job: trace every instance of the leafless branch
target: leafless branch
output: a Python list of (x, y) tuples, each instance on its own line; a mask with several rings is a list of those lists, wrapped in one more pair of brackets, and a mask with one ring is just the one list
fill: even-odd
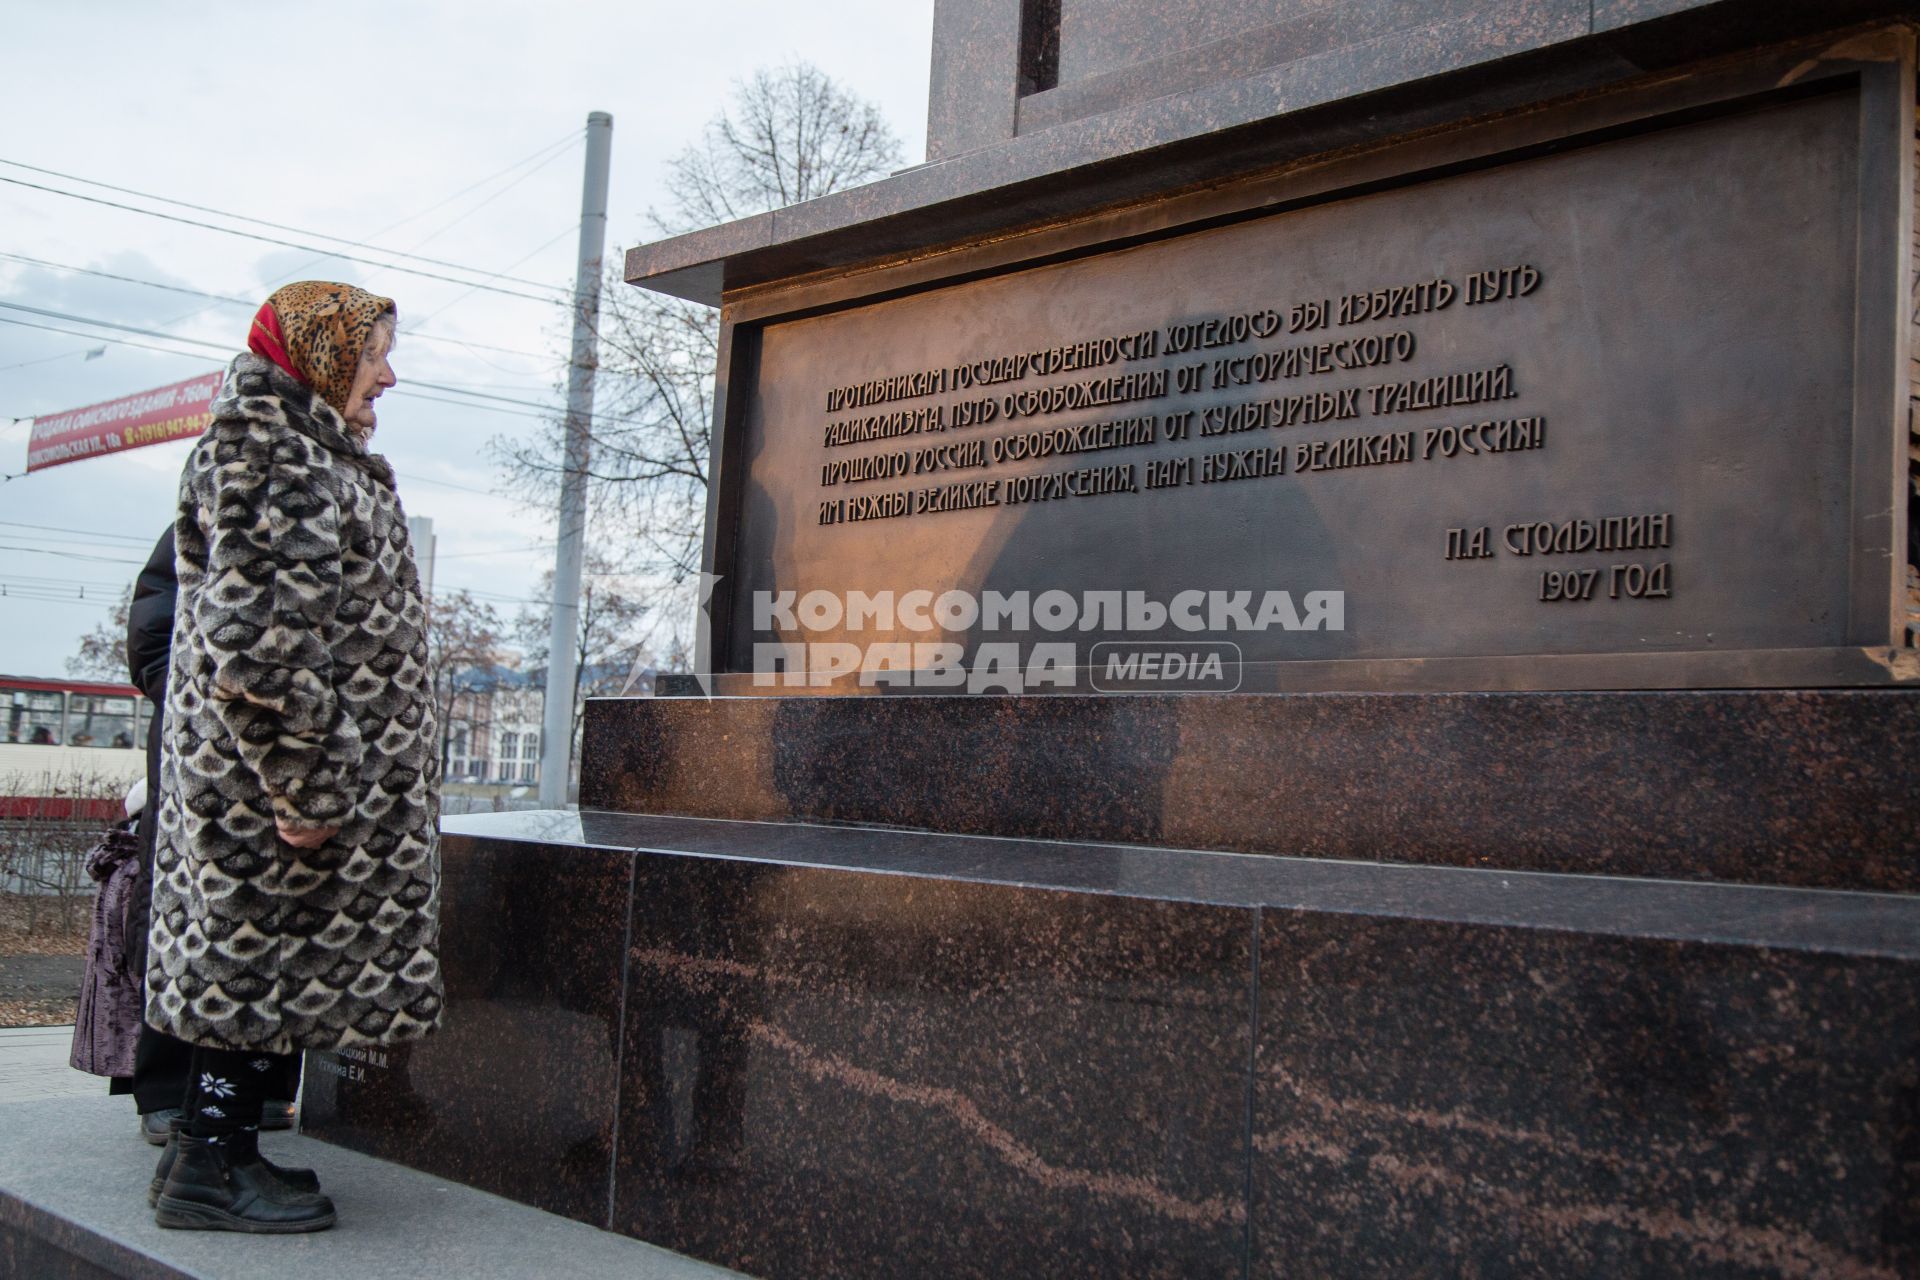
[[(595, 547), (621, 550), (618, 560), (638, 575), (660, 578), (671, 599), (646, 600), (655, 623), (676, 629), (664, 651), (685, 651), (691, 613), (661, 623), (666, 611), (688, 608), (675, 585), (697, 578), (708, 482), (720, 323), (712, 308), (631, 288), (621, 279), (619, 252), (611, 254), (599, 321), (596, 409), (587, 479), (592, 510), (589, 526)], [(758, 71), (735, 87), (731, 101), (667, 167), (668, 208), (649, 212), (651, 225), (663, 234), (683, 232), (815, 198), (883, 176), (901, 163), (901, 146), (879, 110), (806, 63)], [(492, 447), (523, 497), (549, 507), (566, 471), (563, 422), (549, 421), (532, 438), (496, 439)]]

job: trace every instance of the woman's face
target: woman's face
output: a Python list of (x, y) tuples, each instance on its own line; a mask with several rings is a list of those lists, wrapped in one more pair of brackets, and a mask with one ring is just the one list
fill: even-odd
[(377, 424), (373, 401), (387, 389), (396, 385), (397, 379), (388, 361), (394, 337), (391, 321), (384, 321), (375, 327), (362, 352), (343, 417), (347, 423), (365, 433), (371, 433)]

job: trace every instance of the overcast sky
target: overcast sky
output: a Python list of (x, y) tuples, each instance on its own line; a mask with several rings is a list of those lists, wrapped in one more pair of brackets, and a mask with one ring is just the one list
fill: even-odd
[[(410, 378), (552, 403), (565, 340), (563, 306), (512, 298), (169, 222), (21, 186), (25, 181), (196, 218), (205, 216), (17, 167), (24, 165), (570, 288), (574, 271), (585, 114), (598, 109), (614, 115), (608, 249), (645, 239), (647, 207), (662, 204), (662, 169), (754, 68), (805, 59), (880, 107), (899, 135), (909, 164), (923, 157), (932, 0), (838, 0), (830, 4), (570, 0), (546, 7), (492, 0), (158, 5), (132, 0), (15, 0), (6, 7), (7, 64), (0, 104), (0, 222), (0, 300), (240, 348), (251, 313), (242, 307), (17, 261), (23, 257), (258, 301), (288, 278), (344, 279), (396, 297), (406, 326), (485, 347), (405, 337), (393, 360), (403, 390)], [(54, 676), (133, 574), (170, 516), (186, 441), (63, 465), (0, 485), (0, 673)], [(376, 447), (395, 462), (409, 514), (434, 518), (438, 540), (437, 586), (483, 590), (510, 616), (551, 558), (552, 518), (506, 500), (484, 446), (489, 437), (535, 430), (532, 418), (396, 395), (382, 402)], [(0, 474), (24, 470), (29, 418), (150, 389), (219, 367), (221, 354), (175, 355), (115, 344), (86, 359), (103, 342), (0, 322)], [(165, 342), (0, 307), (0, 317), (167, 346)], [(304, 236), (252, 227), (256, 233), (304, 243)], [(86, 601), (28, 598), (85, 591)]]

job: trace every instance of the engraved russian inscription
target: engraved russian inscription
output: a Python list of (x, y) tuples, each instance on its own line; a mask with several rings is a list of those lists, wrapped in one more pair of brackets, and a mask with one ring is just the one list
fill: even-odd
[[(1512, 363), (1302, 389), (1271, 396), (1025, 430), (1013, 425), (1024, 420), (1281, 382), (1330, 379), (1360, 371), (1415, 365), (1422, 347), (1414, 328), (1404, 327), (1263, 347), (1268, 340), (1329, 328), (1431, 317), (1462, 301), (1471, 307), (1528, 298), (1542, 286), (1544, 272), (1529, 262), (1469, 272), (1460, 284), (1444, 276), (1168, 324), (1162, 329), (1084, 338), (1037, 350), (980, 354), (953, 365), (885, 376), (833, 389), (826, 395), (829, 413), (999, 386), (1000, 393), (829, 420), (823, 439), (828, 450), (999, 425), (1012, 430), (953, 443), (830, 457), (820, 465), (822, 487), (889, 482), (954, 469), (987, 469), (1085, 453), (1250, 433), (1289, 430), (1514, 400), (1521, 395)], [(849, 524), (1256, 479), (1269, 479), (1545, 448), (1545, 418), (1537, 415), (1338, 436), (1113, 465), (1037, 471), (899, 491), (862, 502), (822, 501), (817, 524)], [(1542, 579), (1542, 601), (1590, 598), (1591, 580)], [(1033, 385), (1040, 378), (1153, 360), (1151, 367)], [(1629, 599), (1653, 596), (1651, 571), (1627, 576)], [(1252, 347), (1199, 362), (1166, 363), (1164, 358), (1237, 347)], [(1472, 553), (1449, 546), (1448, 559), (1489, 557), (1484, 529)]]
[[(1545, 278), (1539, 267), (1521, 264), (1470, 273), (1465, 288), (1443, 277), (1167, 324), (1163, 329), (1084, 338), (1035, 351), (986, 353), (947, 367), (894, 374), (832, 389), (827, 396), (828, 413), (993, 386), (1006, 387), (1000, 394), (829, 420), (823, 440), (828, 450), (1053, 415), (1413, 363), (1421, 348), (1412, 328), (1363, 333), (1042, 385), (1016, 385), (1059, 374), (1254, 344), (1304, 331), (1442, 312), (1464, 293), (1475, 305), (1531, 296)], [(1512, 399), (1519, 395), (1510, 363), (1385, 381), (1320, 387), (1274, 396), (993, 436), (984, 443), (829, 459), (820, 466), (822, 486), (888, 481), (951, 467), (983, 468), (1084, 452), (1334, 423)], [(1293, 444), (1291, 471), (1301, 473), (1544, 447), (1544, 420), (1537, 416), (1423, 429), (1358, 434)], [(1132, 493), (1193, 483), (1192, 457), (1185, 468), (1170, 471), (1162, 460), (1147, 464), (1144, 478), (1105, 467), (1010, 478), (1001, 486), (915, 490), (907, 501), (858, 514), (823, 504), (819, 524), (934, 514), (1057, 497)], [(1288, 475), (1286, 447), (1268, 448), (1202, 455), (1200, 483), (1219, 477)], [(1264, 458), (1254, 473), (1213, 460), (1242, 456)]]
[[(1504, 363), (1140, 415), (1009, 432), (951, 443), (829, 459), (821, 465), (822, 486), (881, 482), (953, 469), (983, 469), (1085, 453), (1255, 432), (1269, 432), (1510, 401), (1521, 397), (1514, 366)], [(1049, 470), (903, 490), (851, 503), (821, 502), (817, 523), (831, 525), (1209, 485), (1545, 449), (1545, 417), (1532, 415), (1338, 436), (1105, 466)], [(1083, 339), (1036, 351), (991, 354), (950, 366), (879, 378), (830, 391), (828, 410), (935, 396), (952, 389), (1014, 384), (1049, 375), (1253, 343), (1314, 329), (1432, 316), (1460, 303), (1477, 307), (1532, 297), (1546, 278), (1539, 266), (1521, 263), (1468, 273), (1460, 284), (1442, 277), (1221, 316), (1183, 320), (1152, 331)], [(1413, 329), (1404, 328), (1236, 353), (1213, 359), (1033, 387), (1011, 386), (999, 395), (830, 421), (824, 439), (829, 449), (1130, 403), (1416, 362), (1421, 344)], [(1509, 523), (1497, 543), (1491, 525), (1446, 528), (1446, 561), (1528, 556), (1670, 547), (1671, 513)], [(1537, 599), (1543, 603), (1671, 599), (1670, 560), (1540, 571)]]
[[(1784, 104), (1774, 124), (1732, 115), (1310, 204), (1024, 263), (969, 271), (748, 326), (742, 345), (751, 387), (731, 403), (741, 444), (732, 519), (738, 542), (715, 563), (736, 618), (760, 589), (1146, 590), (1167, 601), (1189, 589), (1345, 592), (1347, 627), (1250, 639), (1247, 662), (1790, 649), (1848, 644), (1850, 557), (1859, 512), (1854, 385), (1859, 215), (1849, 175), (1859, 124), (1842, 99)], [(984, 624), (946, 630), (971, 662), (996, 637)], [(733, 670), (751, 659), (751, 639), (734, 623), (723, 642)], [(1108, 639), (1133, 628), (1088, 621), (1087, 630)], [(1741, 197), (1699, 201), (1703, 182)], [(1778, 145), (1783, 118), (1800, 144)], [(801, 639), (775, 626), (760, 641)]]
[[(1517, 521), (1506, 525), (1496, 543), (1490, 525), (1446, 528), (1444, 560), (1494, 560), (1500, 551), (1512, 557), (1554, 556), (1669, 549), (1672, 545), (1672, 512)], [(1672, 563), (1667, 559), (1568, 569), (1543, 569), (1540, 574), (1538, 599), (1544, 602), (1572, 602), (1592, 600), (1603, 582), (1605, 600), (1669, 599), (1672, 595)]]

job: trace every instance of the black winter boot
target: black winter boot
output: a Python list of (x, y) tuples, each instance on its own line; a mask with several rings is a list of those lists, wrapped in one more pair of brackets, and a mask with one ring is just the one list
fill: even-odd
[[(243, 1164), (256, 1157), (289, 1191), (310, 1194), (319, 1192), (320, 1183), (316, 1173), (308, 1168), (279, 1166), (258, 1153), (257, 1134), (234, 1135), (233, 1158)], [(179, 1136), (184, 1126), (184, 1118), (176, 1114), (170, 1122), (167, 1145), (158, 1163), (148, 1191), (148, 1204), (155, 1207), (177, 1154)]]
[(175, 1156), (156, 1202), (155, 1222), (163, 1228), (226, 1230), (249, 1233), (275, 1234), (317, 1231), (332, 1226), (337, 1218), (332, 1201), (321, 1194), (294, 1192), (278, 1180), (261, 1159), (239, 1160), (231, 1148), (232, 1136), (201, 1138), (182, 1132), (175, 1141)]

